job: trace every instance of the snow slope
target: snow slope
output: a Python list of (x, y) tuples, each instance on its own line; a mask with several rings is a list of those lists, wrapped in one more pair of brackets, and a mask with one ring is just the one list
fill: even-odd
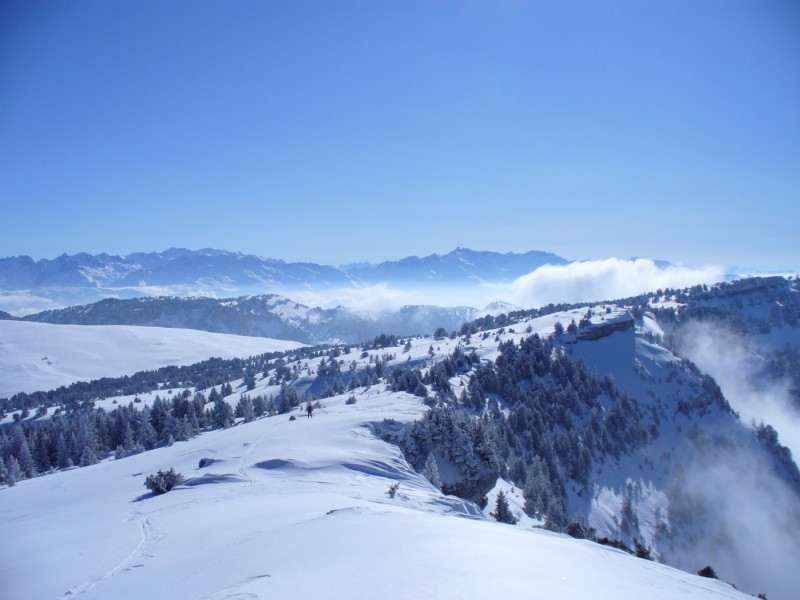
[[(356, 404), (345, 404), (345, 396), (329, 398), (311, 419), (276, 416), (201, 435), (190, 441), (125, 458), (27, 480), (0, 491), (0, 523), (5, 541), (0, 547), (0, 596), (17, 600), (82, 598), (153, 599), (291, 598), (296, 599), (422, 598), (451, 599), (507, 597), (623, 599), (748, 598), (725, 583), (692, 575), (605, 547), (536, 529), (503, 525), (487, 520), (473, 504), (442, 495), (409, 467), (397, 448), (375, 438), (367, 424), (389, 418), (402, 422), (418, 418), (426, 409), (416, 397), (387, 391), (380, 385), (358, 391)], [(143, 484), (146, 475), (173, 466), (189, 480), (164, 496), (148, 496)], [(386, 492), (391, 482), (401, 482), (393, 499)], [(214, 459), (211, 465), (199, 469), (200, 458)]]
[(78, 381), (87, 381), (103, 377), (115, 377), (170, 365), (188, 365), (211, 357), (230, 358), (252, 356), (268, 352), (289, 350), (302, 345), (296, 342), (254, 337), (203, 332), (195, 330), (151, 327), (58, 325), (30, 322), (0, 321), (0, 397), (9, 397), (16, 393), (49, 390)]

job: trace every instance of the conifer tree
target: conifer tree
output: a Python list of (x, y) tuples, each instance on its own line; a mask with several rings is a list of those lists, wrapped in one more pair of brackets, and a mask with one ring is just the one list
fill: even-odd
[(258, 418), (264, 415), (267, 411), (267, 404), (263, 396), (259, 395), (253, 399), (253, 408), (255, 417)]
[(11, 456), (9, 460), (8, 469), (7, 482), (10, 488), (16, 485), (16, 482), (22, 478), (22, 473), (20, 469), (19, 465), (15, 457)]
[(242, 394), (237, 404), (235, 411), (235, 417), (243, 418), (246, 423), (252, 422), (256, 418), (253, 403), (249, 396)]
[(15, 432), (15, 438), (14, 442), (17, 446), (16, 456), (19, 468), (24, 478), (32, 478), (37, 474), (35, 462), (29, 448), (28, 442), (21, 427), (18, 427)]
[(220, 397), (214, 404), (213, 413), (213, 427), (224, 428), (230, 427), (233, 423), (233, 411), (230, 405)]
[(499, 489), (496, 500), (495, 511), (489, 514), (499, 522), (510, 524), (515, 524), (518, 520), (511, 510), (506, 497), (503, 491)]
[(155, 494), (163, 494), (171, 490), (174, 486), (178, 485), (184, 481), (183, 475), (175, 471), (174, 467), (166, 471), (160, 470), (155, 474), (148, 475), (145, 480), (144, 484), (149, 490)]
[(85, 446), (82, 451), (79, 464), (82, 467), (89, 466), (97, 463), (97, 457), (89, 446)]
[(196, 413), (194, 410), (190, 410), (188, 421), (188, 425), (190, 433), (190, 436), (194, 436), (198, 433), (200, 428), (200, 424)]
[(56, 468), (65, 469), (73, 466), (73, 462), (70, 453), (69, 445), (64, 434), (63, 430), (59, 432), (56, 444)]
[(150, 420), (150, 410), (148, 407), (144, 407), (141, 412), (140, 419), (140, 426), (136, 440), (138, 444), (142, 446), (145, 450), (149, 450), (157, 446), (157, 434)]
[[(247, 372), (244, 377), (243, 381), (247, 390), (250, 391), (255, 388), (256, 384), (255, 374), (251, 372)], [(227, 384), (226, 392), (230, 388), (230, 384)], [(232, 394), (232, 388), (230, 392)], [(229, 393), (225, 395), (230, 395)]]
[(430, 453), (426, 461), (423, 471), (423, 476), (434, 486), (438, 489), (441, 489), (442, 483), (441, 481), (437, 463), (432, 453)]

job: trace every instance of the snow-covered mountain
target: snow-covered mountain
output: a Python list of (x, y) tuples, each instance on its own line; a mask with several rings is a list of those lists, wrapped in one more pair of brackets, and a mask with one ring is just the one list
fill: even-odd
[(79, 254), (35, 261), (27, 256), (0, 258), (0, 292), (15, 301), (8, 306), (32, 313), (31, 307), (65, 306), (93, 302), (106, 297), (123, 298), (164, 295), (183, 296), (236, 296), (248, 294), (288, 294), (353, 289), (372, 284), (395, 284), (403, 286), (413, 281), (417, 287), (449, 285), (473, 285), (479, 282), (506, 283), (545, 264), (564, 264), (569, 261), (550, 253), (534, 251), (522, 254), (473, 251), (459, 248), (447, 254), (415, 257), (373, 265), (363, 264), (340, 268), (312, 263), (291, 263), (281, 260), (213, 249), (193, 250), (173, 248), (163, 252), (136, 253), (125, 256)]
[(129, 288), (134, 287), (194, 286), (200, 289), (235, 289), (263, 285), (265, 289), (281, 286), (292, 287), (305, 285), (346, 286), (351, 284), (351, 279), (336, 268), (310, 263), (288, 263), (284, 261), (213, 249), (192, 250), (172, 248), (164, 252), (136, 253), (125, 256), (103, 254), (93, 255), (82, 253), (71, 255), (64, 254), (52, 260), (44, 259), (36, 261), (27, 256), (13, 257), (0, 259), (0, 288), (8, 290), (34, 290), (51, 287)]
[[(380, 581), (380, 596), (397, 597), (427, 593), (439, 597), (478, 597), (536, 589), (555, 597), (664, 597), (738, 594), (730, 588), (621, 554), (606, 547), (537, 530), (538, 526), (614, 544), (693, 573), (707, 565), (748, 593), (765, 592), (770, 599), (792, 598), (800, 583), (793, 563), (800, 550), (794, 531), (800, 526), (800, 473), (784, 441), (787, 422), (742, 420), (737, 413), (739, 398), (682, 355), (692, 322), (739, 329), (756, 355), (791, 375), (798, 336), (798, 280), (779, 278), (681, 290), (665, 290), (621, 301), (484, 316), (452, 333), (405, 339), (388, 333), (362, 345), (296, 349), (279, 358), (258, 358), (172, 372), (157, 385), (152, 376), (87, 385), (53, 394), (13, 397), (1, 405), (21, 423), (0, 428), (0, 457), (18, 485), (0, 491), (0, 521), (12, 539), (27, 531), (54, 531), (26, 540), (22, 556), (0, 556), (20, 574), (21, 598), (73, 594), (124, 597), (134, 589), (149, 597), (161, 597), (157, 583), (182, 581), (189, 597), (282, 593), (307, 564), (319, 565), (320, 581), (306, 577), (294, 590), (297, 597), (318, 597), (320, 585), (333, 597), (373, 597)], [(166, 496), (140, 498), (144, 476), (173, 466), (192, 479)], [(499, 511), (499, 490), (507, 496), (517, 527), (485, 523), (482, 518)], [(370, 573), (366, 590), (342, 574), (352, 561)], [(300, 409), (310, 401), (317, 404), (313, 419), (303, 419)], [(28, 574), (33, 567), (54, 574), (52, 582)], [(115, 536), (76, 535), (95, 526)], [(21, 480), (54, 467), (55, 474)], [(386, 491), (398, 481), (401, 486), (393, 498)], [(626, 561), (618, 567), (606, 562), (611, 556)], [(207, 551), (198, 539), (216, 540)], [(487, 592), (487, 578), (501, 587)], [(209, 571), (209, 561), (224, 568)]]
[(473, 282), (509, 283), (519, 277), (547, 264), (556, 265), (568, 264), (567, 260), (549, 252), (531, 251), (523, 254), (476, 251), (457, 247), (455, 250), (444, 255), (433, 254), (422, 258), (414, 256), (397, 261), (388, 261), (375, 265), (356, 265), (343, 269), (349, 274), (369, 283), (410, 281), (419, 282), (454, 283)]
[[(634, 557), (609, 547), (545, 531), (499, 524), (484, 516), (476, 505), (442, 493), (409, 466), (397, 449), (370, 433), (370, 424), (389, 418), (399, 424), (421, 416), (427, 408), (416, 397), (375, 386), (355, 392), (357, 403), (348, 405), (344, 396), (328, 399), (311, 419), (279, 415), (212, 432), (153, 451), (20, 482), (14, 488), (0, 489), (0, 514), (5, 542), (0, 548), (0, 561), (9, 575), (2, 584), (5, 596), (17, 600), (56, 598), (174, 599), (275, 598), (349, 600), (418, 598), (459, 599), (538, 596), (557, 599), (672, 600), (677, 597), (746, 599), (746, 595), (718, 580), (703, 578)], [(143, 485), (146, 476), (173, 467), (187, 480), (166, 495), (150, 496)], [(387, 493), (394, 482), (400, 485), (393, 497)]]
[(262, 336), (308, 343), (357, 343), (387, 332), (397, 335), (409, 335), (427, 333), (441, 327), (449, 331), (457, 329), (464, 323), (475, 318), (483, 312), (469, 307), (408, 306), (366, 314), (340, 307), (330, 309), (312, 308), (278, 295), (260, 295), (224, 299), (163, 297), (127, 299), (106, 299), (93, 304), (46, 311), (23, 317), (26, 321), (66, 324), (93, 325), (132, 325), (185, 328), (250, 336)]
[(800, 339), (797, 329), (800, 324), (800, 276), (791, 278), (777, 277), (756, 277), (716, 285), (702, 290), (674, 291), (669, 298), (652, 296), (649, 301), (663, 325), (665, 334), (674, 345), (679, 353), (688, 357), (716, 378), (731, 379), (731, 368), (739, 373), (742, 384), (750, 389), (782, 381), (787, 384), (787, 392), (793, 396), (795, 405), (800, 409)]

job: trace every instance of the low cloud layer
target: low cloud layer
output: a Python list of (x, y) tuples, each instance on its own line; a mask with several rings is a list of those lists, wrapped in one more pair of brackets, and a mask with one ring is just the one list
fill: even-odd
[(325, 308), (333, 308), (339, 306), (362, 312), (377, 313), (389, 309), (397, 309), (405, 305), (426, 303), (426, 296), (419, 291), (393, 288), (385, 284), (377, 284), (370, 286), (343, 288), (323, 292), (307, 291), (288, 294), (292, 299), (310, 307), (319, 306)]
[(62, 308), (64, 304), (45, 297), (35, 295), (22, 292), (10, 292), (8, 293), (0, 293), (0, 311), (6, 312), (14, 316), (20, 317), (40, 312), (46, 310)]
[(770, 600), (789, 600), (795, 598), (800, 587), (800, 574), (795, 567), (800, 545), (796, 532), (800, 526), (800, 510), (797, 493), (773, 473), (762, 457), (758, 457), (747, 448), (736, 448), (700, 465), (692, 463), (686, 466), (686, 492), (704, 499), (707, 514), (700, 519), (713, 522), (701, 544), (682, 566), (691, 572), (710, 564), (721, 578), (752, 594), (765, 593)]
[[(766, 592), (769, 598), (786, 599), (795, 597), (800, 583), (800, 576), (793, 565), (800, 551), (800, 541), (794, 533), (800, 526), (800, 510), (797, 493), (775, 475), (767, 465), (742, 448), (727, 454), (717, 465), (700, 467), (695, 465), (692, 480), (697, 489), (702, 489), (720, 520), (727, 525), (726, 551), (711, 558), (722, 576), (753, 592)], [(761, 349), (748, 346), (747, 339), (718, 324), (692, 323), (683, 330), (678, 342), (680, 352), (716, 380), (725, 396), (744, 422), (768, 423), (778, 431), (779, 442), (790, 449), (795, 460), (800, 456), (800, 414), (791, 401), (788, 382), (764, 376), (766, 363)]]
[(724, 269), (716, 266), (693, 268), (678, 266), (660, 267), (650, 259), (623, 260), (610, 258), (603, 260), (578, 262), (562, 266), (544, 266), (508, 284), (472, 283), (452, 284), (430, 281), (379, 284), (330, 290), (272, 290), (221, 286), (218, 281), (185, 285), (98, 289), (92, 288), (53, 290), (41, 295), (20, 293), (0, 295), (0, 309), (18, 316), (62, 306), (95, 302), (103, 297), (172, 296), (230, 297), (258, 293), (278, 293), (309, 306), (334, 307), (340, 305), (357, 311), (374, 313), (399, 308), (404, 305), (470, 306), (480, 310), (492, 302), (506, 302), (522, 308), (535, 308), (551, 303), (572, 303), (615, 299), (670, 287), (679, 288), (705, 283), (715, 283), (724, 279)]
[[(602, 260), (578, 262), (561, 266), (547, 265), (519, 278), (505, 290), (508, 296), (507, 300), (515, 304), (526, 307), (537, 307), (552, 303), (574, 303), (616, 299), (665, 288), (682, 288), (695, 285), (715, 283), (724, 280), (724, 268), (717, 266), (693, 268), (676, 265), (661, 268), (654, 261), (646, 259), (625, 260), (609, 258)], [(499, 295), (503, 290), (497, 289)]]
[(395, 309), (408, 304), (430, 304), (440, 306), (469, 306), (480, 309), (492, 302), (506, 302), (522, 308), (535, 308), (551, 303), (574, 303), (617, 299), (666, 288), (681, 288), (701, 284), (710, 284), (724, 280), (724, 269), (717, 266), (694, 268), (679, 266), (659, 267), (654, 261), (645, 259), (625, 260), (612, 258), (603, 260), (579, 262), (563, 266), (546, 265), (508, 284), (483, 283), (450, 285), (425, 282), (400, 288), (385, 284), (356, 288), (339, 289), (334, 291), (296, 293), (291, 297), (307, 305), (329, 307), (340, 305), (357, 310), (376, 311), (384, 309)]
[(679, 341), (680, 351), (697, 365), (700, 369), (714, 377), (723, 393), (745, 423), (762, 422), (772, 425), (778, 432), (780, 443), (789, 448), (795, 460), (800, 458), (800, 414), (794, 406), (789, 392), (790, 386), (788, 381), (760, 376), (766, 364), (760, 349), (748, 347), (746, 340), (721, 326), (704, 323), (692, 323), (685, 329)]

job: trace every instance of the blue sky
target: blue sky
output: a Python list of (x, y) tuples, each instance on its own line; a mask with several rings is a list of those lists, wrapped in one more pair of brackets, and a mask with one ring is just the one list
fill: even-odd
[(570, 259), (643, 256), (685, 263), (800, 270), (800, 5), (795, 1), (464, 2), (12, 2), (0, 4), (0, 256), (27, 254), (39, 259), (79, 252), (124, 254), (172, 247), (212, 247), (278, 258), (336, 264), (448, 252), (457, 246), (500, 251), (548, 250)]

